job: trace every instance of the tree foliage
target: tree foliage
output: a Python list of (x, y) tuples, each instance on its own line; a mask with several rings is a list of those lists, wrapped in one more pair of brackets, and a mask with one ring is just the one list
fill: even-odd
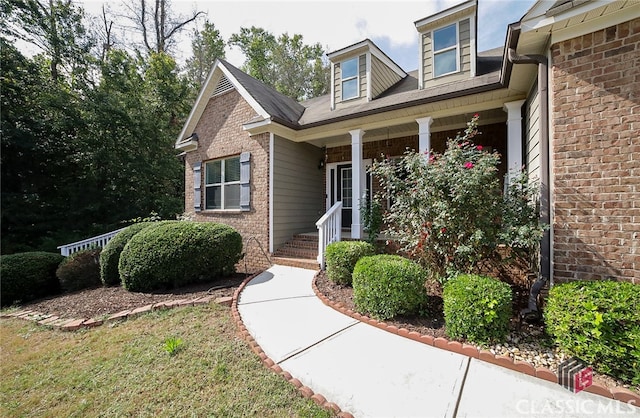
[(228, 43), (241, 49), (246, 58), (243, 70), (253, 77), (274, 88), (281, 93), (297, 100), (307, 99), (328, 93), (329, 85), (329, 73), (327, 61), (323, 61), (323, 50), (320, 44), (306, 45), (303, 41), (303, 36), (298, 34), (291, 36), (286, 32), (278, 37), (263, 29), (252, 26), (251, 28), (241, 28), (240, 32), (233, 34)]
[(209, 71), (217, 58), (225, 59), (225, 42), (212, 22), (206, 21), (202, 30), (194, 29), (191, 37), (192, 57), (186, 60), (186, 67), (187, 77), (196, 92), (200, 90), (205, 81)]

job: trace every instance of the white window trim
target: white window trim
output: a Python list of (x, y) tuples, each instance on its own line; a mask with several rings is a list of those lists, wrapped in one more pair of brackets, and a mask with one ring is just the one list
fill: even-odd
[[(360, 76), (359, 78), (360, 72), (360, 57), (356, 55), (356, 57), (345, 60), (340, 63), (340, 72), (341, 100), (344, 101), (360, 98)], [(357, 61), (356, 62), (356, 75), (351, 77), (345, 78), (343, 75), (344, 62), (345, 63), (353, 60)], [(357, 90), (356, 88), (356, 95), (352, 97), (345, 97), (344, 92), (344, 85), (345, 81), (350, 81), (356, 79)]]
[[(432, 57), (432, 78), (436, 79), (441, 77), (460, 72), (460, 43), (459, 24), (459, 20), (451, 24), (448, 24), (435, 28), (431, 31), (432, 45), (431, 51)], [(435, 76), (435, 70), (436, 66), (435, 63), (435, 59), (436, 55), (441, 53), (450, 51), (455, 49), (456, 53), (456, 69), (450, 72), (442, 74)], [(455, 45), (450, 47), (444, 48), (438, 51), (435, 51), (435, 31), (455, 25), (456, 40)]]
[[(225, 196), (225, 186), (230, 185), (241, 185), (241, 180), (229, 182), (225, 182), (225, 161), (236, 158), (240, 159), (240, 155), (223, 158), (216, 159), (205, 162), (205, 197), (204, 202), (205, 210), (210, 211), (241, 211), (241, 205), (239, 204), (237, 208), (225, 208), (226, 201)], [(207, 195), (209, 187), (213, 187), (215, 186), (220, 186), (221, 192), (221, 208), (207, 208)], [(217, 161), (221, 161), (221, 183), (207, 183), (208, 176), (209, 164)]]

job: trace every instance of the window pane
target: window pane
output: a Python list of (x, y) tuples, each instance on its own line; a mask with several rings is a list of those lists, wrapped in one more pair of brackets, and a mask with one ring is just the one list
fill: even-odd
[(240, 209), (240, 187), (239, 183), (234, 185), (225, 185), (225, 209)]
[(206, 184), (212, 184), (221, 182), (221, 161), (214, 161), (206, 163)]
[(205, 209), (222, 209), (221, 202), (222, 204), (221, 195), (221, 186), (210, 186), (206, 188), (206, 202)]
[(342, 75), (342, 79), (350, 78), (352, 77), (356, 77), (358, 73), (358, 57), (347, 61), (344, 61), (341, 65)]
[(344, 208), (352, 208), (353, 199), (352, 178), (352, 168), (346, 168), (342, 170), (342, 200)]
[(240, 161), (239, 157), (235, 157), (237, 158), (232, 158), (225, 160), (225, 182), (229, 182), (240, 181)]
[(456, 25), (454, 24), (434, 31), (434, 51), (438, 51), (445, 48), (451, 47), (456, 45)]
[(358, 86), (357, 79), (350, 79), (352, 80), (344, 81), (342, 84), (343, 91), (342, 92), (342, 98), (345, 99), (353, 98), (358, 97)]
[(448, 51), (437, 54), (434, 57), (434, 74), (436, 77), (445, 74), (453, 72), (457, 70), (456, 57), (457, 49), (452, 50)]

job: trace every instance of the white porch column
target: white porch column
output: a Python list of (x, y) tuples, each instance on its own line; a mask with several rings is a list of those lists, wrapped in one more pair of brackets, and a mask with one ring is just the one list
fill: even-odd
[(363, 162), (363, 152), (362, 139), (365, 131), (361, 129), (348, 131), (351, 135), (352, 167), (352, 210), (351, 237), (355, 239), (361, 239), (363, 230), (360, 201), (365, 190), (365, 170)]
[(503, 104), (503, 109), (507, 114), (507, 176), (510, 182), (512, 176), (511, 173), (513, 169), (519, 171), (523, 167), (522, 154), (522, 144), (523, 140), (522, 131), (522, 114), (521, 109), (525, 100), (518, 100)]
[(419, 126), (419, 153), (424, 154), (431, 151), (430, 138), (430, 126), (434, 119), (429, 116), (427, 117), (415, 119)]

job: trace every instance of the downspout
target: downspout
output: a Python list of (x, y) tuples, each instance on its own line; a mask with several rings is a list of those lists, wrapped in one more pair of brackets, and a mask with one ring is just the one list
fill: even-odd
[[(545, 225), (550, 225), (550, 166), (549, 135), (548, 72), (548, 61), (545, 55), (518, 55), (513, 47), (509, 47), (507, 57), (512, 64), (534, 64), (538, 66), (538, 93), (540, 100), (540, 136), (541, 170), (540, 222)], [(540, 273), (538, 278), (532, 286), (528, 301), (528, 307), (521, 311), (521, 317), (526, 318), (530, 316), (539, 317), (537, 298), (542, 288), (551, 278), (551, 262), (550, 258), (551, 248), (551, 232), (549, 227), (545, 231), (540, 244)]]

